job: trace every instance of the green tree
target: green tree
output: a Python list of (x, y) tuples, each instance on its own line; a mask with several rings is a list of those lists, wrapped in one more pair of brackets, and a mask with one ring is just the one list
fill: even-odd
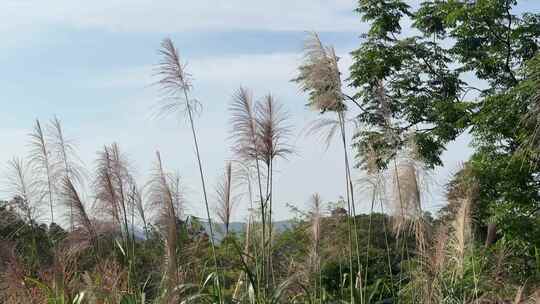
[[(534, 141), (535, 129), (525, 119), (533, 106), (538, 87), (538, 55), (540, 28), (540, 15), (527, 12), (518, 14), (516, 9), (517, 1), (511, 0), (444, 1), (439, 0), (425, 1), (415, 9), (398, 0), (360, 0), (358, 10), (364, 21), (370, 22), (370, 28), (361, 47), (352, 53), (354, 60), (351, 70), (351, 85), (357, 89), (355, 97), (359, 102), (360, 112), (356, 119), (365, 126), (355, 136), (355, 145), (360, 166), (368, 149), (376, 149), (379, 166), (384, 167), (411, 137), (418, 146), (418, 153), (429, 167), (443, 165), (440, 157), (447, 144), (465, 131), (472, 133), (475, 151), (469, 162), (479, 192), (476, 209), (481, 210), (477, 215), (481, 225), (494, 220), (503, 236), (532, 243), (540, 238), (535, 229), (525, 228), (537, 222), (537, 211), (540, 203), (537, 165), (535, 145), (526, 144)], [(411, 20), (413, 29), (404, 33), (401, 26)]]

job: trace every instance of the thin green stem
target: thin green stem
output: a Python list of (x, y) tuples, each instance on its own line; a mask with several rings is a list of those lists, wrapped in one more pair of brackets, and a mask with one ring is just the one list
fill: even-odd
[[(347, 197), (350, 210), (348, 211), (351, 213), (353, 226), (353, 235), (356, 254), (356, 261), (358, 266), (358, 270), (361, 274), (362, 269), (360, 258), (360, 253), (358, 233), (357, 229), (356, 214), (354, 196), (354, 191), (350, 169), (347, 145), (345, 123), (344, 112), (338, 112), (338, 118), (340, 126), (340, 130), (344, 153), (344, 161), (345, 165), (346, 177)], [(360, 282), (360, 303), (363, 303), (363, 293), (362, 282)], [(361, 280), (361, 275), (359, 276)], [(353, 250), (351, 247), (351, 251)]]
[(218, 290), (220, 301), (222, 301), (221, 292), (218, 264), (216, 254), (214, 241), (214, 234), (207, 195), (204, 175), (202, 165), (199, 148), (197, 137), (196, 135), (190, 100), (187, 93), (187, 89), (184, 89), (184, 93), (192, 134), (196, 151), (196, 154), (202, 187), (206, 210), (210, 233), (210, 239), (212, 251), (213, 258), (216, 274), (218, 278)]

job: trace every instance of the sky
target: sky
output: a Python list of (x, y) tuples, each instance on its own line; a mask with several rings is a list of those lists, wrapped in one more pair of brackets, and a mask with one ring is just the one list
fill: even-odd
[[(193, 77), (193, 96), (203, 104), (203, 110), (195, 119), (205, 174), (211, 189), (223, 171), (226, 160), (232, 158), (228, 108), (234, 91), (240, 86), (249, 87), (258, 98), (270, 92), (288, 109), (294, 132), (291, 140), (296, 152), (286, 160), (281, 160), (276, 164), (275, 193), (275, 219), (285, 219), (292, 216), (285, 204), (303, 207), (314, 192), (318, 192), (325, 201), (334, 201), (344, 194), (342, 154), (338, 141), (327, 150), (318, 138), (304, 136), (305, 127), (318, 115), (305, 107), (308, 98), (290, 80), (296, 76), (296, 68), (301, 62), (302, 43), (307, 31), (318, 31), (324, 43), (333, 45), (341, 58), (340, 67), (345, 79), (352, 60), (349, 53), (361, 44), (360, 36), (368, 27), (354, 11), (356, 0), (283, 0), (263, 1), (241, 0), (93, 0), (0, 0), (0, 153), (0, 163), (4, 164), (14, 156), (24, 156), (28, 148), (28, 135), (36, 118), (46, 121), (56, 116), (62, 121), (66, 136), (76, 141), (80, 157), (88, 169), (92, 170), (97, 151), (105, 144), (117, 142), (133, 163), (140, 183), (144, 183), (155, 157), (155, 151), (160, 150), (166, 168), (181, 173), (188, 202), (186, 213), (204, 217), (204, 207), (190, 130), (186, 120), (181, 117), (155, 117), (159, 94), (154, 82), (154, 69), (160, 58), (157, 51), (163, 38), (171, 37)], [(449, 145), (443, 156), (445, 165), (434, 172), (433, 198), (426, 201), (425, 209), (434, 211), (444, 204), (441, 187), (471, 153), (469, 136), (464, 135)], [(246, 206), (245, 201), (239, 205), (235, 220), (244, 219)], [(537, 8), (534, 0), (525, 0), (519, 9)], [(368, 210), (360, 198), (358, 209)], [(0, 198), (7, 198), (7, 193), (0, 191)], [(0, 166), (0, 176), (5, 174), (4, 166)]]

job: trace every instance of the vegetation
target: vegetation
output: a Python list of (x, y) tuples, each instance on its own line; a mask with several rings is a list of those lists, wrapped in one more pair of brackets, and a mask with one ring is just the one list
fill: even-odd
[[(145, 184), (136, 179), (129, 158), (115, 142), (100, 148), (92, 171), (79, 162), (76, 149), (56, 117), (43, 125), (37, 119), (29, 137), (30, 155), (9, 161), (4, 186), (12, 198), (0, 203), (0, 302), (9, 303), (359, 303), (540, 303), (540, 136), (540, 14), (514, 12), (517, 0), (426, 0), (414, 8), (399, 0), (359, 0), (357, 12), (370, 25), (359, 48), (352, 51), (351, 77), (343, 81), (334, 47), (324, 45), (317, 33), (308, 34), (304, 58), (293, 81), (308, 95), (307, 105), (319, 115), (307, 133), (323, 132), (329, 145), (337, 134), (344, 164), (342, 201), (326, 202), (317, 194), (312, 194), (308, 208), (290, 206), (295, 217), (287, 229), (277, 229), (272, 218), (273, 210), (275, 162), (291, 153), (289, 120), (285, 109), (271, 93), (256, 100), (249, 88), (236, 89), (229, 108), (234, 160), (228, 160), (214, 194), (207, 189), (204, 162), (200, 157), (195, 118), (200, 103), (191, 97), (192, 81), (171, 39), (164, 39), (160, 51), (162, 62), (156, 67), (162, 96), (160, 107), (162, 114), (186, 114), (194, 143), (207, 218), (200, 219), (184, 214), (184, 188), (177, 173), (169, 171), (160, 152)], [(424, 211), (432, 170), (442, 164), (441, 154), (447, 144), (465, 132), (473, 135), (474, 154), (447, 184), (447, 204), (434, 216)], [(248, 205), (249, 217), (242, 231), (232, 229), (231, 217), (244, 203)], [(357, 214), (359, 194), (369, 203), (369, 214)], [(222, 233), (214, 226), (210, 211), (224, 224)], [(413, 24), (410, 31), (401, 31), (405, 23)], [(350, 123), (356, 124), (352, 134), (348, 133)]]

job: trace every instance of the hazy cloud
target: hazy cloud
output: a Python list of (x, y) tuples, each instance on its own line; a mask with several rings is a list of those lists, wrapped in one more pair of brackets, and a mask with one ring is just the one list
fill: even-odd
[(358, 30), (359, 18), (352, 13), (356, 1), (340, 0), (331, 1), (319, 0), (284, 0), (262, 1), (238, 0), (203, 0), (197, 1), (159, 0), (96, 0), (92, 1), (74, 0), (4, 0), (0, 6), (0, 30), (29, 30), (38, 29), (43, 26), (53, 26), (102, 29), (113, 31), (151, 32), (213, 31), (236, 30), (304, 30), (345, 31)]

